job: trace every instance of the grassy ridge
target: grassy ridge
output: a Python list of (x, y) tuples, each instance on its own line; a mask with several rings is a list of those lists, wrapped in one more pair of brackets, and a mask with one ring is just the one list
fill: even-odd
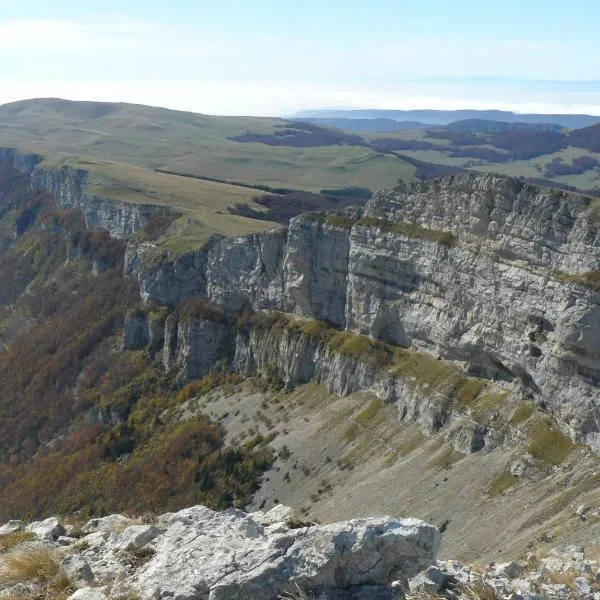
[(213, 234), (230, 235), (252, 233), (279, 226), (277, 223), (230, 214), (229, 210), (242, 203), (258, 213), (265, 213), (265, 207), (253, 201), (260, 193), (255, 189), (157, 172), (131, 165), (98, 160), (71, 157), (53, 156), (43, 160), (42, 166), (51, 169), (65, 166), (75, 169), (83, 169), (89, 172), (88, 183), (89, 193), (133, 204), (150, 204), (168, 207), (181, 214), (161, 239), (159, 245), (176, 250), (185, 250), (200, 246)]
[(61, 153), (114, 161), (149, 168), (159, 168), (176, 172), (278, 187), (287, 187), (312, 191), (328, 188), (359, 186), (375, 189), (394, 186), (399, 178), (413, 178), (415, 168), (396, 157), (383, 154), (365, 147), (349, 145), (310, 147), (271, 146), (260, 142), (242, 143), (231, 139), (251, 133), (269, 136), (284, 131), (292, 125), (289, 121), (273, 118), (228, 117), (210, 116), (131, 104), (77, 103), (49, 99), (21, 102), (0, 107), (0, 146), (15, 146), (43, 154)]

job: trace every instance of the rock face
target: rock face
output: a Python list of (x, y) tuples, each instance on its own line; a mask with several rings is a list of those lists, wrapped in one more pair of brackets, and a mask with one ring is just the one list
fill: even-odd
[[(418, 348), (460, 364), (471, 374), (497, 380), (552, 411), (573, 441), (588, 443), (600, 453), (600, 217), (592, 198), (528, 185), (519, 180), (496, 175), (462, 174), (439, 181), (377, 193), (362, 211), (298, 216), (284, 229), (241, 237), (211, 239), (202, 249), (175, 257), (149, 243), (129, 243), (125, 259), (125, 273), (138, 278), (142, 299), (175, 309), (187, 298), (203, 296), (232, 313), (246, 309), (282, 311), (404, 347)], [(412, 383), (374, 382), (366, 367), (357, 366), (352, 372), (323, 353), (311, 340), (280, 340), (272, 347), (259, 347), (271, 340), (257, 332), (244, 336), (203, 321), (178, 320), (165, 324), (129, 320), (124, 348), (151, 347), (153, 353), (162, 349), (165, 366), (179, 368), (182, 378), (198, 377), (225, 364), (249, 374), (271, 365), (282, 367), (282, 377), (288, 385), (314, 377), (327, 382), (331, 392), (378, 388), (378, 395), (387, 400), (407, 394), (389, 391)], [(80, 207), (89, 226), (106, 228), (115, 237), (128, 238), (151, 219), (158, 207), (130, 205), (94, 196), (88, 173), (67, 168), (44, 170), (39, 158), (3, 149), (0, 158), (31, 174), (33, 185), (53, 192), (60, 207)], [(473, 435), (473, 443), (456, 438), (460, 446), (481, 444)], [(290, 350), (299, 352), (298, 358), (279, 355)]]
[(462, 364), (475, 375), (499, 380), (519, 389), (553, 411), (574, 440), (588, 442), (599, 451), (600, 319), (600, 294), (595, 288), (600, 272), (599, 220), (589, 198), (532, 186), (502, 176), (466, 174), (415, 187), (412, 191), (398, 190), (377, 193), (367, 205), (363, 213), (296, 217), (286, 230), (213, 241), (207, 249), (172, 260), (155, 258), (152, 247), (129, 250), (126, 269), (139, 280), (143, 299), (174, 306), (190, 295), (204, 295), (217, 304), (235, 312), (250, 304), (255, 309), (271, 309), (323, 320), (341, 328), (404, 346), (415, 346)]
[(88, 172), (80, 169), (75, 170), (68, 167), (47, 170), (40, 166), (36, 166), (31, 175), (32, 183), (34, 187), (48, 191), (55, 197), (59, 209), (80, 209), (83, 215), (88, 229), (105, 229), (115, 238), (124, 239), (130, 237), (139, 230), (146, 226), (155, 215), (166, 210), (160, 206), (137, 204), (129, 204), (98, 195), (90, 191), (91, 185)]
[[(158, 517), (153, 525), (129, 524), (125, 518), (115, 515), (88, 523), (83, 529), (93, 533), (60, 552), (68, 554), (61, 562), (60, 572), (76, 587), (82, 588), (73, 598), (135, 596), (144, 599), (172, 597), (184, 600), (275, 600), (282, 592), (303, 589), (325, 598), (342, 600), (362, 597), (379, 598), (400, 598), (399, 592), (391, 583), (406, 581), (434, 562), (440, 541), (439, 532), (433, 527), (415, 519), (396, 520), (386, 517), (359, 519), (326, 525), (310, 525), (292, 529), (286, 519), (291, 511), (277, 507), (269, 513), (247, 514), (232, 508), (220, 514), (200, 505)], [(93, 535), (102, 536), (103, 543), (93, 545), (87, 540)], [(33, 580), (27, 584), (35, 595), (37, 582)], [(4, 589), (0, 577), (0, 596), (12, 589)], [(0, 574), (4, 564), (0, 555)]]
[(230, 363), (227, 359), (233, 347), (233, 340), (232, 331), (228, 324), (209, 319), (196, 317), (190, 317), (174, 322), (173, 318), (169, 316), (165, 328), (165, 336), (166, 342), (164, 347), (163, 360), (166, 370), (177, 366), (180, 370), (180, 379), (185, 381), (205, 376), (213, 369), (229, 370)]
[(164, 207), (148, 204), (132, 204), (121, 202), (93, 193), (92, 189), (94, 182), (87, 171), (66, 166), (55, 168), (46, 168), (43, 164), (43, 157), (33, 154), (26, 154), (10, 148), (0, 148), (0, 162), (9, 164), (15, 168), (30, 175), (32, 184), (35, 188), (47, 191), (53, 195), (59, 209), (80, 209), (89, 229), (105, 229), (115, 238), (124, 239), (128, 238), (147, 225), (154, 216), (167, 211)]
[(386, 586), (396, 579), (404, 579), (433, 562), (440, 537), (435, 529), (415, 520), (394, 521), (387, 518), (362, 519), (329, 525), (290, 530), (284, 523), (275, 523), (264, 528), (249, 515), (234, 510), (218, 513), (197, 507), (166, 517), (167, 530), (155, 543), (156, 555), (124, 584), (138, 591), (143, 598), (174, 596), (180, 598), (209, 598), (213, 600), (274, 599), (283, 588), (293, 590), (295, 585), (309, 589), (336, 590), (350, 590), (364, 585)]

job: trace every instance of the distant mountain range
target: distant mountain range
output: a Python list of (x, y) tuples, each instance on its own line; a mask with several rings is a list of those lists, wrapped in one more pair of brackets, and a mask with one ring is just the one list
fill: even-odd
[(323, 120), (322, 124), (338, 126), (348, 129), (348, 124), (345, 126), (331, 122), (331, 120), (378, 120), (378, 129), (369, 128), (373, 131), (388, 131), (392, 129), (379, 129), (379, 125), (387, 125), (381, 121), (388, 121), (387, 126), (391, 125), (389, 121), (405, 122), (410, 121), (412, 125), (399, 127), (396, 129), (415, 129), (415, 122), (424, 125), (447, 125), (457, 121), (473, 119), (492, 121), (544, 124), (555, 124), (565, 128), (574, 129), (586, 127), (600, 122), (600, 116), (581, 114), (520, 114), (509, 111), (495, 110), (389, 110), (371, 109), (353, 110), (326, 109), (302, 111), (293, 115), (292, 119), (304, 119), (316, 122)]

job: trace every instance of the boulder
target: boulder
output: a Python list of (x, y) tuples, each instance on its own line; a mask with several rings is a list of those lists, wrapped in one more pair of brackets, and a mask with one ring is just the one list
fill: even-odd
[(22, 531), (25, 529), (25, 525), (22, 521), (18, 520), (12, 520), (0, 527), (0, 535), (6, 535)]
[(156, 538), (162, 531), (153, 525), (132, 525), (124, 530), (111, 544), (111, 547), (121, 550), (130, 550), (142, 548)]
[(25, 530), (34, 533), (41, 541), (54, 541), (65, 534), (65, 528), (59, 521), (57, 517), (51, 517), (45, 520), (33, 522), (26, 527)]
[(91, 533), (80, 539), (79, 541), (83, 546), (87, 546), (89, 548), (98, 548), (105, 545), (109, 535), (107, 532), (97, 531), (98, 532)]
[(444, 587), (448, 578), (437, 566), (430, 566), (425, 570), (409, 580), (408, 584), (411, 593), (416, 594), (423, 593), (428, 594), (434, 594), (442, 590)]
[(254, 521), (264, 526), (269, 526), (281, 523), (285, 523), (294, 517), (294, 512), (292, 508), (281, 504), (278, 504), (267, 512), (265, 513), (261, 512), (251, 513), (250, 516)]
[(154, 541), (156, 553), (152, 559), (117, 587), (116, 594), (135, 591), (143, 598), (175, 597), (179, 600), (274, 600), (282, 590), (292, 591), (297, 588), (317, 590), (321, 593), (335, 590), (356, 596), (364, 586), (379, 586), (391, 593), (389, 584), (395, 580), (406, 580), (433, 563), (440, 543), (440, 534), (436, 528), (414, 519), (395, 520), (389, 517), (368, 518), (275, 533), (265, 533), (264, 528), (247, 514), (232, 508), (219, 514), (203, 507), (195, 507), (164, 517), (167, 530)]
[(100, 588), (82, 588), (77, 591), (67, 598), (67, 600), (106, 600), (107, 597), (104, 591)]
[(131, 519), (119, 514), (114, 514), (105, 517), (92, 519), (85, 524), (83, 528), (83, 533), (103, 532), (108, 533), (112, 533), (119, 529), (124, 529), (131, 524)]
[(520, 577), (523, 573), (523, 567), (517, 563), (513, 561), (514, 562), (501, 563), (496, 565), (492, 568), (492, 572), (494, 576), (512, 579)]
[(74, 586), (78, 588), (86, 588), (94, 579), (94, 575), (90, 566), (86, 559), (79, 555), (70, 555), (63, 560), (60, 566), (61, 573), (65, 575)]

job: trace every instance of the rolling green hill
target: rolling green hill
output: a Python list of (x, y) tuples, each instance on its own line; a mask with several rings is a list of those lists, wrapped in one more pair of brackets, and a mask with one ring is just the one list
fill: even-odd
[[(264, 230), (307, 210), (334, 208), (365, 201), (352, 195), (352, 187), (372, 191), (393, 186), (399, 181), (437, 177), (465, 169), (495, 172), (592, 192), (600, 188), (599, 126), (571, 131), (548, 125), (476, 120), (390, 132), (346, 131), (318, 123), (271, 118), (209, 116), (154, 107), (121, 103), (77, 102), (55, 99), (34, 99), (0, 106), (0, 147), (9, 146), (43, 155), (46, 167), (68, 165), (89, 171), (93, 193), (134, 203), (146, 203), (170, 206), (180, 214), (159, 243), (176, 250), (199, 246), (214, 233), (227, 235)], [(334, 190), (337, 196), (322, 194), (323, 190)], [(306, 195), (289, 194), (293, 189)], [(279, 197), (264, 193), (278, 191)]]
[[(293, 128), (292, 122), (275, 118), (227, 117), (210, 116), (138, 105), (91, 102), (75, 102), (53, 99), (36, 99), (0, 106), (0, 146), (13, 146), (47, 155), (57, 153), (87, 157), (134, 165), (152, 169), (159, 168), (183, 174), (206, 176), (231, 181), (315, 191), (325, 188), (337, 188), (355, 186), (377, 189), (394, 185), (399, 178), (413, 178), (415, 167), (400, 158), (380, 153), (363, 145), (357, 136), (354, 142), (346, 136), (330, 136), (326, 142), (316, 134), (314, 145), (299, 147), (285, 143), (286, 132)], [(271, 145), (257, 141), (234, 141), (250, 134), (283, 139), (284, 145)], [(314, 128), (320, 132), (334, 133), (324, 128)]]

